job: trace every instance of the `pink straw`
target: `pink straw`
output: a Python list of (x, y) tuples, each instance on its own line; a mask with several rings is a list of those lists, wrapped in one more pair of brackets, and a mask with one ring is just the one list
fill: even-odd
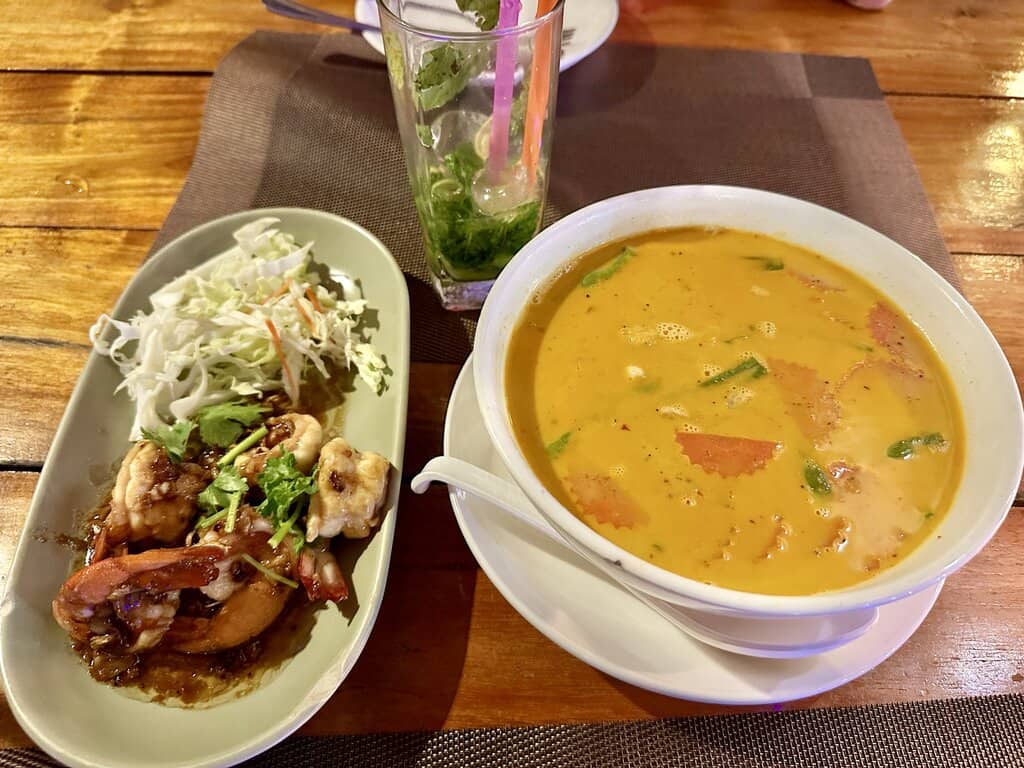
[[(506, 164), (507, 159), (510, 118), (514, 87), (514, 78), (517, 54), (517, 41), (515, 35), (505, 35), (498, 41), (495, 74), (494, 100), (489, 148), (488, 170), (491, 183), (498, 184), (499, 177)], [(497, 30), (512, 29), (517, 25), (521, 6), (520, 0), (501, 0)]]

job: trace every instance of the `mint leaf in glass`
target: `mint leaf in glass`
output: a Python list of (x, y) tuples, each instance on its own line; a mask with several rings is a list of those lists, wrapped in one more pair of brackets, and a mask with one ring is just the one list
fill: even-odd
[(460, 11), (474, 14), (474, 21), (478, 28), (484, 31), (492, 30), (496, 25), (499, 18), (500, 6), (500, 0), (455, 0)]
[(445, 43), (427, 51), (423, 57), (421, 65), (414, 78), (414, 85), (420, 107), (424, 110), (431, 110), (441, 107), (459, 95), (478, 70), (477, 56), (472, 55), (450, 43)]

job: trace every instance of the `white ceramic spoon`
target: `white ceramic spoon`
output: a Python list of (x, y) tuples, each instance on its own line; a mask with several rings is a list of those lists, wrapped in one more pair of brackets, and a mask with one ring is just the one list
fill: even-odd
[(696, 639), (713, 646), (739, 654), (764, 658), (801, 658), (834, 649), (863, 635), (877, 620), (877, 609), (869, 608), (820, 617), (797, 617), (784, 619), (728, 616), (685, 609), (643, 593), (623, 583), (616, 575), (612, 566), (593, 554), (584, 551), (543, 517), (519, 487), (463, 460), (443, 456), (431, 459), (411, 481), (411, 489), (418, 494), (424, 493), (432, 482), (442, 482), (478, 497), (509, 514), (583, 559), (667, 621)]

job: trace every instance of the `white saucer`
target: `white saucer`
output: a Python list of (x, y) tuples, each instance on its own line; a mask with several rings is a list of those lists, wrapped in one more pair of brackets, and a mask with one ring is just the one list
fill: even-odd
[[(457, 521), (479, 565), (506, 600), (534, 627), (572, 655), (614, 678), (661, 694), (697, 701), (736, 705), (770, 704), (807, 697), (835, 688), (866, 673), (894, 653), (919, 627), (938, 597), (942, 582), (909, 598), (879, 608), (877, 622), (860, 637), (839, 648), (812, 657), (780, 660), (745, 657), (714, 648), (686, 635), (572, 553), (495, 506), (454, 489), (449, 494)], [(444, 445), (445, 454), (468, 461), (499, 476), (510, 478), (487, 437), (477, 404), (471, 360), (466, 363), (455, 384), (446, 417)]]
[[(568, 39), (563, 46), (559, 71), (564, 72), (600, 47), (611, 34), (617, 22), (619, 11), (617, 0), (567, 0), (563, 14), (563, 39), (568, 32)], [(368, 24), (379, 25), (379, 19), (376, 0), (355, 0), (354, 15), (357, 21)], [(457, 10), (455, 0), (418, 0), (421, 5), (437, 5), (440, 13)], [(363, 33), (368, 44), (383, 55), (384, 49), (381, 33)], [(528, 0), (523, 3), (522, 18), (534, 18), (536, 3)], [(425, 8), (420, 10), (421, 15), (415, 19), (427, 25), (434, 11)], [(438, 27), (445, 28), (443, 17)]]

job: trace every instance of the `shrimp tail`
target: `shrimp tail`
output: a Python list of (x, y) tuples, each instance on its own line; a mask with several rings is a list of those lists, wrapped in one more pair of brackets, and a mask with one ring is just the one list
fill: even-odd
[(348, 598), (349, 590), (341, 569), (332, 552), (326, 548), (306, 547), (299, 556), (298, 576), (311, 600), (325, 600), (339, 603)]

